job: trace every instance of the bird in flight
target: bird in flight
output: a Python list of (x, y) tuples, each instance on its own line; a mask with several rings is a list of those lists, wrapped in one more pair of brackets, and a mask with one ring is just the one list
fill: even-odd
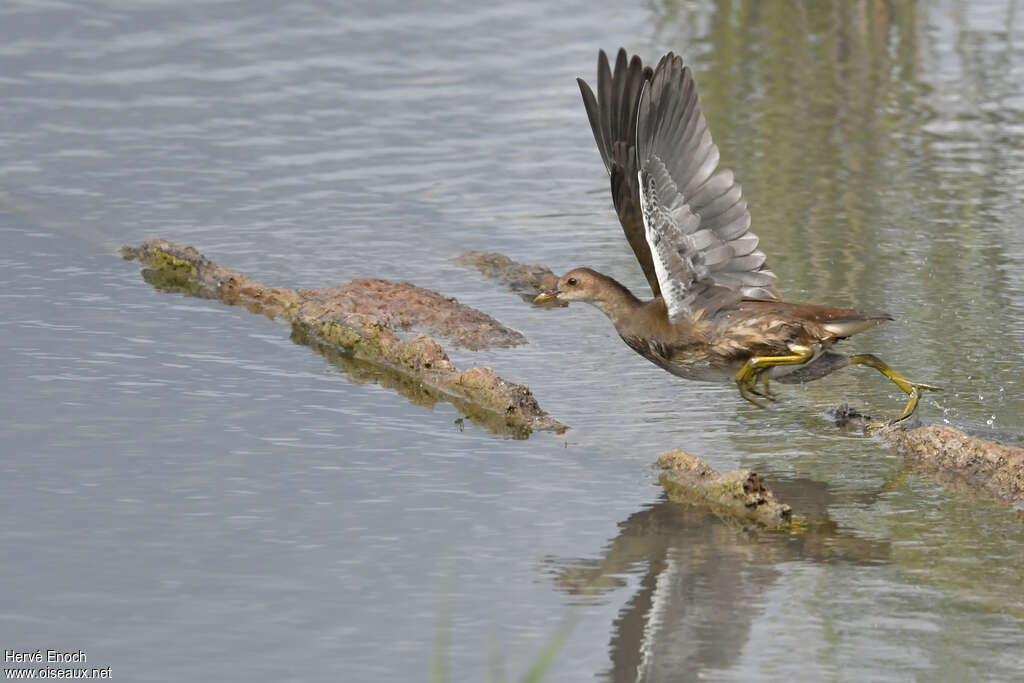
[(892, 318), (889, 314), (822, 305), (783, 302), (776, 287), (776, 275), (768, 268), (739, 185), (730, 170), (717, 170), (719, 153), (706, 124), (691, 70), (671, 51), (652, 69), (620, 48), (613, 70), (603, 50), (598, 59), (597, 96), (586, 82), (577, 78), (595, 140), (610, 178), (613, 203), (623, 229), (650, 286), (654, 298), (643, 302), (615, 279), (588, 268), (576, 268), (560, 278), (555, 287), (535, 297), (534, 303), (583, 301), (598, 307), (611, 321), (624, 342), (642, 356), (671, 373), (687, 379), (708, 380), (733, 377), (742, 397), (760, 406), (757, 397), (774, 400), (769, 378), (788, 384), (815, 380), (848, 365), (865, 365), (880, 371), (910, 397), (902, 413), (888, 424), (908, 419), (915, 411), (921, 391), (939, 388), (906, 379), (872, 354), (844, 355), (831, 350), (834, 343)]

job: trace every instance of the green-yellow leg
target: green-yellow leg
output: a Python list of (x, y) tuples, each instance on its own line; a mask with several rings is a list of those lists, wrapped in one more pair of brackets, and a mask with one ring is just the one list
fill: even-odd
[(888, 378), (910, 397), (901, 415), (884, 423), (873, 423), (868, 426), (874, 428), (895, 424), (912, 416), (916, 409), (921, 390), (939, 391), (940, 387), (910, 381), (892, 369), (877, 357), (871, 354), (858, 354), (849, 358), (851, 365), (864, 365), (876, 369)]
[[(735, 376), (736, 383), (743, 398), (760, 407), (765, 407), (751, 396), (752, 394), (771, 398), (768, 388), (768, 377), (762, 374), (771, 366), (784, 365), (797, 365), (806, 363), (813, 358), (814, 352), (812, 348), (802, 345), (790, 345), (793, 355), (777, 356), (756, 356), (749, 359)], [(755, 387), (760, 376), (764, 383), (766, 394), (757, 391)]]

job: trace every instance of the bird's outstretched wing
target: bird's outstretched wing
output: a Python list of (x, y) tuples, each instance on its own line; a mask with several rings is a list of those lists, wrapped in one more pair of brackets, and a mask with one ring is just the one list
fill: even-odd
[(779, 300), (774, 284), (777, 277), (765, 266), (766, 255), (758, 249), (758, 237), (750, 231), (750, 215), (740, 187), (729, 170), (715, 172), (720, 158), (701, 111), (695, 81), (680, 57), (670, 53), (663, 57), (640, 95), (636, 119), (636, 160), (641, 214), (659, 287), (673, 323), (696, 316), (707, 316), (742, 299)]
[(654, 72), (649, 67), (645, 68), (637, 55), (629, 59), (625, 50), (619, 49), (613, 73), (604, 50), (599, 53), (598, 64), (597, 97), (583, 79), (577, 79), (596, 143), (610, 177), (613, 202), (628, 241), (636, 256), (655, 296), (660, 294), (660, 285), (647, 239), (645, 226), (641, 211), (638, 178), (639, 168), (635, 151), (638, 107), (641, 93)]

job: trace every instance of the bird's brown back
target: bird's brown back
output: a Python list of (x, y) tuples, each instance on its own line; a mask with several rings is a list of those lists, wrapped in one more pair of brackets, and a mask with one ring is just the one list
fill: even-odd
[(733, 308), (722, 312), (709, 322), (708, 339), (722, 356), (781, 355), (788, 353), (791, 344), (811, 345), (822, 344), (829, 345), (833, 342), (863, 331), (892, 318), (889, 314), (824, 305), (765, 301), (742, 301)]
[(808, 335), (807, 342), (819, 342), (843, 338), (872, 327), (884, 321), (893, 319), (890, 314), (883, 312), (866, 312), (854, 309), (824, 305), (796, 303), (777, 301), (742, 301), (735, 308), (738, 315), (748, 315), (760, 319), (786, 321), (802, 325)]

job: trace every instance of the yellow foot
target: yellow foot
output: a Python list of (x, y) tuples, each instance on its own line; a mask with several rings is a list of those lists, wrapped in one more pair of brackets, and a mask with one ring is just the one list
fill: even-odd
[(902, 413), (895, 418), (885, 422), (870, 423), (867, 429), (876, 429), (901, 422), (911, 417), (915, 413), (921, 390), (936, 391), (942, 391), (939, 387), (922, 383), (910, 381), (892, 369), (877, 357), (871, 354), (860, 354), (851, 357), (849, 362), (853, 365), (859, 364), (874, 368), (887, 377), (910, 397)]

